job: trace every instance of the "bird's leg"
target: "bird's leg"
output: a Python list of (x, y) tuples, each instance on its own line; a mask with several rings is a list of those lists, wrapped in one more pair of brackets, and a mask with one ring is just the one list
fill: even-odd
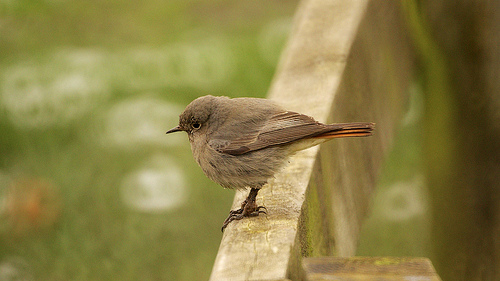
[(224, 222), (221, 230), (223, 231), (231, 221), (235, 220), (239, 220), (245, 217), (257, 216), (261, 213), (267, 214), (267, 209), (263, 206), (257, 206), (256, 201), (256, 197), (260, 189), (255, 188), (251, 188), (250, 192), (248, 196), (242, 204), (240, 209), (236, 210), (232, 210), (229, 215)]

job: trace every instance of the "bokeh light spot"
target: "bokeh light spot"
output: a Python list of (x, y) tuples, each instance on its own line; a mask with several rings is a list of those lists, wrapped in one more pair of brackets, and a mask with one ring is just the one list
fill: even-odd
[(381, 203), (383, 216), (387, 219), (393, 221), (403, 221), (408, 220), (420, 215), (423, 215), (426, 210), (425, 199), (425, 195), (422, 187), (424, 183), (422, 177), (417, 177), (411, 181), (405, 182), (400, 182), (393, 185), (383, 192), (384, 194), (379, 196), (381, 197), (383, 202)]
[(132, 172), (125, 177), (121, 185), (121, 194), (123, 202), (135, 210), (146, 212), (160, 212), (174, 209), (182, 205), (186, 199), (187, 193), (184, 174), (181, 169), (172, 159), (165, 155), (155, 155), (140, 168)]
[(70, 57), (60, 58), (54, 55), (55, 64), (53, 61), (45, 63), (23, 63), (8, 67), (3, 71), (0, 80), (0, 102), (4, 107), (9, 119), (18, 126), (24, 128), (44, 128), (67, 124), (87, 114), (94, 106), (104, 100), (107, 96), (108, 90), (105, 81), (86, 68), (82, 68)]
[(117, 145), (129, 148), (141, 145), (175, 146), (186, 142), (186, 136), (180, 133), (165, 137), (165, 132), (178, 124), (178, 116), (183, 111), (183, 107), (155, 98), (140, 97), (125, 100), (113, 106), (107, 115), (103, 142), (108, 145)]
[(11, 258), (6, 258), (0, 261), (0, 280), (7, 281), (30, 281), (34, 279), (28, 264), (22, 258), (16, 257), (9, 257)]

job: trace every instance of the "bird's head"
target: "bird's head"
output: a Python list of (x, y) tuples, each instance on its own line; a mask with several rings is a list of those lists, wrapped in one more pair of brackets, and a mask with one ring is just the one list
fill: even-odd
[(208, 121), (214, 110), (217, 106), (217, 104), (222, 97), (216, 97), (209, 95), (198, 98), (192, 101), (184, 110), (179, 117), (179, 125), (166, 132), (167, 134), (180, 131), (186, 131), (190, 137), (197, 132), (206, 131)]

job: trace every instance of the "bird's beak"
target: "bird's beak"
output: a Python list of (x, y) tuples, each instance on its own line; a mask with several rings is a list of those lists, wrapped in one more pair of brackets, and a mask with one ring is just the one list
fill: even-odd
[(167, 131), (166, 134), (173, 133), (173, 132), (184, 131), (179, 127), (181, 126), (177, 126)]

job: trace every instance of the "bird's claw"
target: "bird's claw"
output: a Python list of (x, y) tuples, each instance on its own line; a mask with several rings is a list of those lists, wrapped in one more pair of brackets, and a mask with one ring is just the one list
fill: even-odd
[(221, 230), (223, 232), (227, 225), (234, 220), (239, 220), (245, 217), (253, 217), (257, 216), (262, 213), (267, 215), (267, 208), (263, 206), (252, 207), (248, 208), (247, 204), (244, 203), (244, 207), (243, 205), (242, 208), (235, 210), (230, 211), (229, 215), (223, 223)]

